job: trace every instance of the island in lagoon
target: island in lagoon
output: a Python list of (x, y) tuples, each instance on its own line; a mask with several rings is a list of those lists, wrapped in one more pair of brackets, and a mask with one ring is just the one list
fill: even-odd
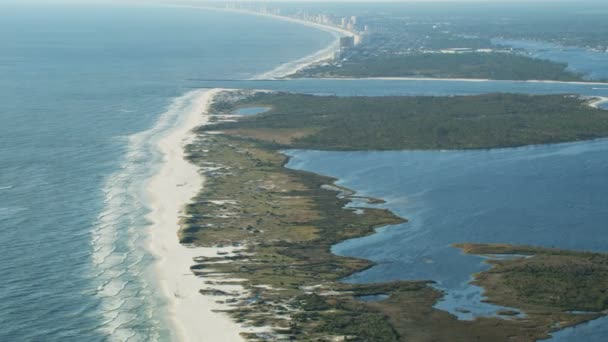
[[(280, 339), (304, 341), (334, 340), (393, 341), (475, 341), (532, 341), (547, 337), (553, 331), (602, 316), (608, 305), (605, 289), (607, 255), (601, 254), (493, 244), (477, 245), (463, 243), (455, 246), (475, 255), (513, 255), (517, 257), (489, 261), (493, 267), (477, 275), (475, 282), (485, 288), (488, 302), (518, 310), (502, 310), (499, 317), (482, 317), (466, 322), (434, 307), (443, 294), (427, 280), (366, 284), (353, 284), (340, 281), (345, 277), (373, 266), (370, 261), (331, 254), (331, 246), (344, 240), (373, 234), (378, 227), (401, 223), (407, 220), (387, 210), (365, 206), (383, 200), (359, 197), (351, 190), (335, 185), (335, 179), (312, 173), (285, 168), (288, 159), (281, 151), (291, 148), (346, 150), (489, 148), (592, 139), (608, 136), (608, 112), (589, 106), (592, 100), (570, 95), (540, 95), (496, 94), (473, 96), (427, 97), (341, 97), (242, 91), (225, 91), (216, 95), (210, 109), (211, 123), (198, 129), (196, 140), (187, 147), (187, 156), (206, 176), (205, 187), (187, 207), (180, 234), (180, 241), (186, 245), (219, 247), (218, 256), (197, 257), (191, 271), (207, 279), (207, 286), (200, 293), (213, 296), (226, 307), (226, 312), (238, 322), (251, 326), (266, 327), (267, 331), (244, 334), (250, 340)], [(237, 114), (244, 108), (267, 108), (264, 112), (252, 115)], [(245, 291), (224, 291), (218, 287), (239, 284)]]

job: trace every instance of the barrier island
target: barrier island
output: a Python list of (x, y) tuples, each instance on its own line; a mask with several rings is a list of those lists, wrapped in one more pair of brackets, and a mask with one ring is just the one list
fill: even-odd
[[(608, 255), (505, 245), (456, 245), (467, 253), (483, 255), (511, 254), (525, 257), (490, 261), (492, 268), (477, 275), (475, 282), (485, 288), (488, 301), (522, 310), (526, 317), (517, 317), (506, 311), (499, 317), (481, 317), (471, 321), (462, 321), (450, 314), (432, 307), (444, 294), (431, 286), (432, 280), (401, 281), (371, 284), (353, 284), (340, 282), (345, 277), (373, 266), (370, 261), (331, 254), (331, 246), (344, 240), (373, 234), (378, 227), (402, 223), (406, 220), (385, 209), (346, 206), (350, 203), (382, 203), (381, 199), (359, 197), (351, 190), (335, 185), (336, 179), (312, 173), (284, 168), (288, 158), (280, 152), (286, 148), (338, 150), (436, 149), (441, 148), (491, 148), (588, 139), (608, 136), (608, 112), (588, 106), (589, 99), (565, 95), (538, 96), (499, 94), (462, 97), (325, 97), (279, 93), (232, 91), (217, 95), (211, 107), (211, 124), (197, 129), (197, 139), (187, 147), (187, 157), (207, 176), (204, 188), (187, 207), (180, 234), (181, 243), (190, 245), (219, 247), (218, 256), (196, 258), (191, 271), (206, 279), (207, 286), (200, 293), (216, 296), (218, 301), (227, 305), (226, 313), (238, 322), (259, 327), (266, 327), (265, 331), (244, 335), (250, 340), (343, 341), (534, 341), (548, 336), (553, 331), (599, 317), (608, 309), (608, 298), (602, 285), (608, 282)], [(267, 107), (267, 112), (249, 116), (234, 115), (238, 108)], [(246, 293), (220, 291), (214, 285), (238, 284), (246, 288)]]

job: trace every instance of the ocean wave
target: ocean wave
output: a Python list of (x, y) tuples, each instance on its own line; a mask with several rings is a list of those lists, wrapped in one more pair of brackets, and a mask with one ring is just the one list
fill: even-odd
[(11, 218), (15, 216), (21, 212), (28, 210), (28, 208), (22, 207), (0, 207), (0, 221), (5, 220)]
[(93, 267), (90, 277), (97, 284), (95, 294), (101, 301), (100, 310), (105, 319), (99, 330), (107, 336), (109, 340), (126, 341), (155, 341), (160, 335), (160, 300), (154, 296), (153, 289), (143, 275), (152, 259), (141, 246), (148, 223), (145, 219), (148, 210), (142, 195), (146, 180), (153, 174), (162, 159), (156, 147), (156, 143), (168, 129), (172, 127), (201, 91), (192, 91), (174, 100), (150, 129), (124, 137), (117, 137), (117, 141), (127, 145), (121, 164), (117, 171), (106, 179), (102, 192), (104, 206), (97, 218), (92, 233), (91, 243)]

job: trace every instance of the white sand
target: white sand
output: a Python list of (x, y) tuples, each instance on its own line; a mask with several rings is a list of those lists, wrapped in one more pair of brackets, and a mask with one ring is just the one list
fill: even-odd
[(592, 106), (590, 107), (601, 109), (600, 105), (605, 104), (603, 103), (608, 103), (608, 97), (595, 97), (594, 96), (593, 101), (589, 102), (589, 106)]
[[(198, 291), (211, 288), (204, 281), (219, 279), (195, 276), (190, 269), (196, 257), (210, 257), (218, 255), (219, 248), (189, 248), (179, 243), (177, 235), (180, 228), (179, 223), (183, 208), (204, 187), (204, 178), (200, 173), (198, 167), (185, 160), (184, 147), (194, 138), (193, 129), (206, 124), (209, 118), (207, 114), (209, 105), (213, 99), (222, 89), (192, 91), (187, 95), (191, 102), (187, 110), (183, 112), (178, 124), (159, 140), (158, 147), (163, 156), (163, 162), (157, 174), (151, 178), (146, 187), (149, 204), (152, 210), (147, 217), (151, 223), (148, 247), (150, 251), (156, 258), (155, 268), (159, 286), (167, 301), (170, 322), (174, 328), (174, 339), (188, 342), (193, 341), (228, 342), (245, 340), (240, 336), (241, 332), (261, 332), (265, 329), (246, 327), (233, 322), (228, 315), (213, 311), (227, 309), (226, 305), (216, 303), (223, 297), (203, 295)], [(336, 28), (284, 17), (267, 15), (276, 19), (286, 20), (333, 32), (337, 38), (330, 46), (314, 54), (293, 62), (285, 64), (257, 78), (276, 78), (291, 74), (311, 64), (330, 57), (338, 46), (337, 40), (341, 36), (352, 33)], [(243, 293), (242, 286), (213, 286), (212, 288), (232, 293), (236, 292)], [(225, 248), (221, 252), (232, 252)]]
[[(194, 264), (193, 258), (201, 256), (217, 256), (217, 248), (188, 248), (180, 244), (177, 237), (179, 226), (178, 222), (183, 208), (200, 190), (204, 183), (204, 178), (198, 173), (198, 168), (184, 159), (184, 146), (195, 136), (191, 132), (193, 128), (203, 125), (207, 122), (208, 116), (204, 114), (212, 98), (219, 90), (190, 92), (191, 104), (177, 125), (159, 140), (158, 147), (164, 157), (160, 170), (149, 182), (146, 189), (152, 211), (147, 217), (152, 223), (149, 237), (149, 249), (157, 259), (155, 267), (157, 273), (159, 286), (167, 299), (171, 322), (174, 326), (176, 338), (180, 341), (243, 341), (239, 333), (247, 330), (235, 323), (226, 315), (211, 311), (225, 308), (215, 302), (221, 298), (214, 296), (202, 296), (198, 290), (205, 288), (204, 278), (195, 276), (189, 268)], [(213, 286), (226, 291), (233, 291), (235, 288)]]

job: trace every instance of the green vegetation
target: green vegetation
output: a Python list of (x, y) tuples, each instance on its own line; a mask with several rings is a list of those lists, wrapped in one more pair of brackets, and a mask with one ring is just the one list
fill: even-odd
[[(225, 310), (237, 321), (247, 325), (271, 327), (266, 334), (244, 334), (249, 340), (344, 341), (533, 341), (547, 336), (550, 331), (597, 317), (600, 313), (576, 314), (568, 312), (576, 301), (587, 303), (575, 308), (594, 311), (604, 310), (605, 293), (599, 290), (604, 283), (606, 257), (560, 251), (552, 251), (565, 257), (556, 264), (537, 262), (539, 251), (526, 248), (466, 245), (469, 252), (536, 255), (524, 261), (533, 263), (522, 266), (520, 260), (502, 261), (489, 271), (478, 275), (479, 283), (487, 273), (489, 301), (523, 309), (528, 316), (523, 319), (504, 311), (504, 318), (490, 317), (461, 322), (448, 313), (432, 307), (443, 296), (426, 281), (407, 281), (362, 285), (342, 283), (339, 279), (372, 266), (370, 261), (337, 256), (331, 253), (330, 246), (343, 240), (372, 234), (377, 227), (405, 222), (388, 210), (367, 208), (344, 208), (353, 198), (371, 203), (383, 203), (378, 199), (356, 197), (352, 191), (333, 185), (335, 179), (311, 173), (287, 169), (284, 165), (287, 159), (279, 150), (283, 145), (276, 141), (290, 141), (299, 128), (289, 122), (289, 135), (282, 129), (276, 113), (279, 103), (269, 103), (274, 109), (271, 113), (240, 119), (244, 126), (238, 129), (218, 115), (213, 117), (214, 125), (198, 130), (198, 139), (187, 147), (188, 156), (207, 176), (205, 187), (187, 208), (180, 234), (181, 241), (187, 244), (222, 247), (217, 256), (197, 258), (191, 270), (197, 275), (204, 276), (208, 287), (200, 290), (203, 294), (217, 296), (217, 300), (227, 305)], [(546, 279), (550, 285), (557, 280), (555, 265), (573, 267), (564, 277), (567, 281), (562, 289), (537, 285)], [(574, 297), (555, 296), (556, 291), (564, 291), (584, 280), (588, 280), (581, 288), (588, 293)], [(244, 296), (213, 286), (241, 284), (248, 292)], [(225, 111), (248, 100), (233, 102), (217, 102), (213, 108)], [(380, 294), (389, 296), (381, 301), (362, 301), (359, 297)], [(306, 126), (308, 132), (323, 132), (320, 125)], [(529, 267), (534, 265), (536, 278), (530, 276)], [(230, 254), (229, 247), (238, 246), (238, 251)], [(597, 277), (583, 278), (590, 273), (598, 273)], [(547, 251), (547, 260), (555, 260)], [(300, 108), (303, 114), (310, 109)], [(590, 267), (582, 269), (584, 262)]]
[[(414, 282), (358, 286), (338, 283), (339, 279), (372, 266), (369, 261), (335, 256), (330, 251), (330, 247), (340, 241), (373, 233), (374, 228), (405, 221), (385, 209), (365, 209), (363, 215), (343, 208), (349, 201), (350, 192), (346, 189), (327, 190), (321, 187), (333, 183), (334, 179), (305, 172), (290, 170), (283, 167), (286, 157), (259, 144), (224, 135), (202, 135), (200, 140), (188, 147), (189, 159), (206, 169), (207, 181), (205, 187), (192, 204), (187, 207), (180, 238), (183, 243), (207, 246), (245, 246), (239, 254), (214, 258), (200, 258), (192, 268), (196, 274), (211, 277), (217, 274), (230, 274), (229, 278), (246, 279), (245, 285), (252, 295), (238, 301), (232, 300), (236, 306), (230, 313), (236, 320), (258, 326), (273, 326), (276, 334), (300, 341), (324, 340), (328, 336), (358, 336), (368, 341), (398, 341), (397, 336), (383, 313), (369, 308), (355, 298), (360, 295), (412, 291), (425, 287), (426, 282)], [(201, 290), (205, 294), (231, 298), (229, 293), (210, 288)], [(346, 198), (337, 198), (337, 191), (341, 191)], [(227, 259), (230, 263), (217, 263)]]
[(531, 311), (540, 308), (553, 307), (563, 311), (599, 312), (608, 309), (608, 256), (604, 254), (584, 252), (567, 251), (534, 247), (499, 245), (479, 245), (463, 244), (456, 246), (462, 248), (466, 253), (491, 255), (496, 254), (512, 254), (530, 256), (512, 261), (496, 260), (490, 260), (489, 263), (493, 265), (492, 269), (477, 276), (476, 283), (485, 288), (492, 301), (497, 302)]
[[(261, 93), (237, 102), (234, 106), (248, 105), (273, 107), (268, 112), (232, 123), (224, 123), (212, 128), (243, 137), (265, 141), (279, 148), (291, 148), (333, 150), (389, 150), (412, 149), (472, 149), (505, 147), (584, 140), (608, 136), (608, 111), (588, 107), (586, 100), (574, 96), (558, 95), (537, 96), (510, 94), (497, 94), (473, 96), (433, 97), (328, 97), (282, 93), (278, 94)], [(221, 112), (231, 112), (231, 104), (216, 108)]]
[(365, 59), (356, 58), (330, 64), (316, 66), (306, 69), (295, 75), (297, 77), (417, 77), (444, 78), (472, 78), (506, 80), (544, 80), (577, 81), (583, 80), (582, 76), (567, 70), (567, 64), (553, 62), (510, 53), (458, 53), (454, 54), (440, 53), (414, 53), (416, 54), (394, 55), (387, 54)]

